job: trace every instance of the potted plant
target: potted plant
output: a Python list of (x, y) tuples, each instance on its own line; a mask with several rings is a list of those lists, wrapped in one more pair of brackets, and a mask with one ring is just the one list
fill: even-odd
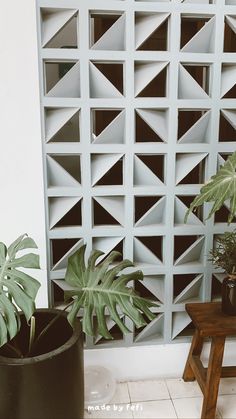
[(210, 252), (210, 256), (209, 260), (218, 268), (222, 268), (227, 275), (223, 280), (222, 285), (222, 311), (226, 314), (232, 315), (236, 315), (236, 232), (235, 231), (231, 232), (226, 232), (222, 235), (216, 238), (216, 246)]
[[(148, 320), (152, 320), (155, 316), (150, 309), (155, 303), (140, 296), (128, 284), (131, 280), (142, 280), (143, 272), (120, 273), (126, 268), (134, 265), (126, 259), (108, 268), (121, 255), (117, 252), (113, 252), (100, 263), (96, 262), (103, 253), (94, 249), (85, 264), (85, 245), (69, 258), (65, 279), (72, 289), (67, 295), (68, 301), (64, 310), (46, 309), (35, 310), (35, 299), (41, 283), (25, 272), (27, 268), (39, 269), (39, 256), (34, 253), (27, 253), (29, 249), (37, 249), (34, 240), (26, 235), (22, 235), (7, 248), (4, 243), (0, 243), (0, 401), (0, 417), (6, 419), (83, 419), (84, 404), (83, 363), (83, 345), (82, 332), (92, 336), (98, 333), (108, 340), (112, 338), (105, 321), (105, 309), (124, 334), (130, 331), (122, 321), (119, 313), (129, 317), (138, 328), (144, 326)], [(83, 308), (82, 330), (77, 316), (80, 308)], [(94, 313), (97, 317), (97, 323), (93, 323)]]
[[(206, 202), (212, 203), (212, 206), (207, 218), (208, 219), (227, 202), (229, 210), (228, 223), (229, 225), (231, 223), (236, 213), (236, 152), (234, 152), (219, 169), (217, 173), (211, 177), (209, 181), (204, 184), (200, 191), (199, 195), (196, 196), (185, 215), (185, 223), (187, 220), (188, 216), (191, 211), (195, 211), (198, 207)], [(227, 314), (236, 315), (236, 232), (225, 232), (224, 234), (216, 239), (216, 246), (210, 253), (210, 259), (214, 265), (221, 268), (227, 273), (227, 277), (223, 280), (222, 287), (222, 311)]]

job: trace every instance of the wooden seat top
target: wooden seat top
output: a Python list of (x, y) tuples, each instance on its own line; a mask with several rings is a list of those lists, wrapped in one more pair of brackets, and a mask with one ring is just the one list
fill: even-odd
[(221, 303), (189, 303), (185, 306), (187, 312), (192, 320), (194, 325), (199, 331), (202, 337), (223, 336), (232, 336), (236, 335), (236, 316), (230, 316), (222, 313), (221, 308)]

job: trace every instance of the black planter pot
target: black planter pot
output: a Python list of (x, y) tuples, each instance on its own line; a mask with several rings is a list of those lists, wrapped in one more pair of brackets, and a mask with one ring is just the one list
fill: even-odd
[[(73, 331), (67, 321), (65, 312), (61, 312), (60, 316), (42, 339), (32, 357), (24, 358), (13, 358), (14, 354), (10, 352), (6, 344), (0, 350), (0, 419), (83, 419), (84, 403), (83, 343), (79, 320)], [(35, 312), (37, 334), (58, 314), (59, 310), (42, 309)], [(16, 339), (20, 347), (27, 351), (29, 328), (22, 318), (22, 327)]]

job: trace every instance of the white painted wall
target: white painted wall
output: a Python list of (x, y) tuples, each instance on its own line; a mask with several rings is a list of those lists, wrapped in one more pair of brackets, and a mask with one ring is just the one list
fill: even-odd
[(43, 179), (41, 150), (40, 125), (37, 48), (35, 6), (33, 0), (24, 0), (20, 2), (1, 2), (0, 25), (0, 58), (1, 62), (0, 69), (0, 140), (1, 144), (0, 161), (0, 188), (1, 194), (0, 203), (0, 240), (8, 244), (22, 233), (27, 233), (33, 237), (37, 243), (40, 250), (42, 272), (35, 273), (42, 283), (38, 299), (38, 306), (47, 306), (46, 258), (45, 243), (44, 208)]
[[(0, 140), (1, 144), (0, 163), (0, 189), (1, 193), (0, 216), (0, 240), (9, 243), (19, 234), (26, 232), (35, 238), (40, 250), (42, 271), (36, 275), (41, 280), (42, 285), (38, 300), (38, 306), (47, 306), (46, 279), (46, 262), (44, 214), (43, 179), (41, 151), (39, 101), (37, 49), (35, 13), (34, 0), (24, 0), (20, 2), (5, 2), (1, 3), (0, 26), (0, 55), (1, 59), (0, 74), (0, 109), (1, 131)], [(130, 379), (139, 379), (151, 377), (181, 376), (189, 347), (188, 343), (171, 345), (89, 350), (85, 352), (85, 363), (102, 365), (112, 368), (117, 378), (121, 380)], [(226, 363), (235, 363), (234, 344), (230, 343), (226, 349)]]

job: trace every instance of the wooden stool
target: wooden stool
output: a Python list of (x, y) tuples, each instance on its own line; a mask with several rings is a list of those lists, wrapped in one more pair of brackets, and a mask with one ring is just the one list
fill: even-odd
[[(222, 363), (226, 336), (236, 336), (236, 317), (226, 315), (221, 312), (221, 303), (191, 303), (186, 305), (186, 310), (193, 322), (196, 329), (192, 342), (185, 368), (183, 376), (184, 381), (192, 381), (197, 380), (204, 397), (201, 416), (202, 419), (215, 419), (216, 407), (220, 377), (236, 377), (236, 367), (230, 366), (226, 367), (222, 367)], [(200, 359), (204, 340), (207, 337), (211, 338), (211, 345), (208, 368), (204, 368)]]

